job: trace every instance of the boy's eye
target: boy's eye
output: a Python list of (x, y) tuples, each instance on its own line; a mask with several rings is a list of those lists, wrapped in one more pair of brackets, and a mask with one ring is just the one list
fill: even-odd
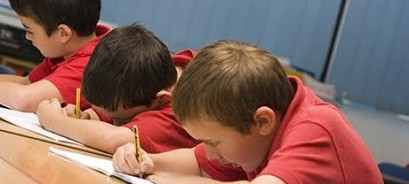
[(26, 30), (26, 33), (32, 35), (33, 33), (33, 32)]

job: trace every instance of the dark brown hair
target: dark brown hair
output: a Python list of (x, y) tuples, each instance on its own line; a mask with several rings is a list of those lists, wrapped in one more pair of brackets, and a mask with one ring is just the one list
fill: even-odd
[(55, 31), (60, 24), (64, 24), (76, 31), (79, 36), (86, 36), (90, 35), (95, 31), (98, 20), (99, 21), (101, 6), (101, 0), (9, 0), (11, 7), (15, 10), (18, 15), (31, 18), (44, 27), (47, 34), (49, 36)]
[(110, 32), (99, 42), (91, 56), (90, 60), (85, 70), (82, 83), (83, 95), (91, 104), (101, 107), (110, 111), (115, 111), (119, 105), (128, 108), (143, 105), (150, 106), (159, 91), (173, 86), (177, 78), (177, 73), (169, 51), (165, 44), (151, 32), (138, 23), (133, 25), (116, 28)]

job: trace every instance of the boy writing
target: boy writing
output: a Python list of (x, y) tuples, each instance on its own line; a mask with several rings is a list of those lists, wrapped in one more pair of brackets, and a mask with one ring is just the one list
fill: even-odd
[[(137, 124), (139, 131), (141, 145), (145, 150), (154, 153), (161, 152), (183, 147), (193, 147), (199, 142), (191, 137), (179, 124), (174, 116), (170, 102), (172, 97), (171, 92), (178, 76), (175, 64), (179, 66), (184, 67), (194, 54), (188, 50), (174, 55), (172, 60), (171, 54), (165, 45), (151, 32), (140, 25), (136, 24), (114, 29), (103, 38), (95, 49), (85, 70), (83, 79), (82, 90), (84, 96), (100, 116), (99, 118), (81, 119), (73, 118), (72, 106), (67, 106), (67, 112), (69, 116), (65, 115), (57, 99), (48, 100), (41, 102), (36, 112), (40, 122), (44, 128), (78, 141), (88, 146), (112, 153), (120, 146), (128, 142), (133, 142), (134, 138), (131, 129)], [(87, 110), (90, 117), (95, 117), (91, 110)], [(108, 117), (102, 116), (102, 114), (110, 116)], [(103, 122), (113, 122), (111, 124)]]
[[(25, 36), (46, 58), (34, 69), (25, 77), (13, 75), (0, 75), (0, 102), (17, 110), (34, 112), (41, 101), (47, 99), (56, 98), (63, 104), (75, 103), (75, 92), (76, 88), (80, 87), (84, 69), (94, 48), (104, 34), (110, 30), (107, 27), (97, 26), (101, 8), (101, 4), (100, 0), (38, 0), (34, 1), (30, 0), (10, 0), (11, 7), (17, 12), (19, 18), (26, 30)], [(82, 108), (90, 107), (88, 103), (82, 98)]]
[(136, 162), (134, 145), (127, 144), (119, 148), (114, 155), (114, 167), (117, 171), (133, 174), (146, 173), (148, 179), (156, 183), (219, 183), (209, 178), (228, 181), (238, 180), (238, 172), (227, 168), (222, 168), (224, 164), (229, 163), (244, 170), (246, 178), (237, 183), (382, 183), (381, 175), (370, 153), (353, 127), (336, 107), (321, 100), (296, 77), (287, 77), (282, 67), (276, 58), (265, 50), (249, 44), (235, 41), (219, 41), (203, 48), (185, 70), (174, 90), (173, 106), (175, 114), (189, 134), (204, 143), (192, 149), (180, 149), (158, 154), (148, 155), (143, 152), (141, 165)]

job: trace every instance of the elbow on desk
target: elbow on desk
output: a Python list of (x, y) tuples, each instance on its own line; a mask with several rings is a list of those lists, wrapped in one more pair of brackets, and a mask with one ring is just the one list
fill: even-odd
[(30, 96), (23, 92), (18, 92), (17, 90), (13, 98), (14, 99), (9, 100), (9, 102), (5, 104), (16, 110), (22, 111), (25, 112), (35, 112), (37, 108), (39, 102), (37, 100), (30, 98)]

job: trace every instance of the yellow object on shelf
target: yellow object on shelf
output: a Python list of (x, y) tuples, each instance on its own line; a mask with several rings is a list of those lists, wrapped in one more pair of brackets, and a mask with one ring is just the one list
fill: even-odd
[(300, 79), (301, 79), (304, 84), (305, 84), (304, 73), (296, 70), (292, 68), (288, 67), (285, 67), (285, 73), (286, 71), (287, 75), (291, 75), (296, 76)]

